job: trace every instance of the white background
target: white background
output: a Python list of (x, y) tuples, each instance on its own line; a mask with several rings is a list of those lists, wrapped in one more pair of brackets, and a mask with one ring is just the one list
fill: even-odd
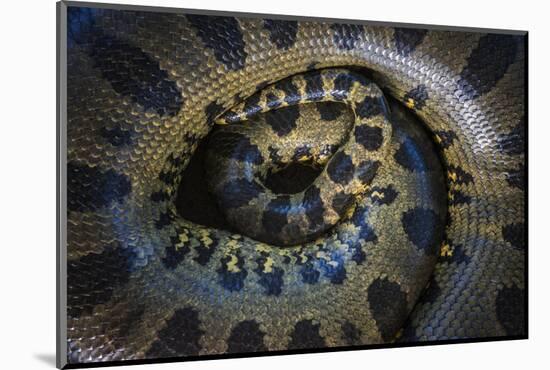
[[(56, 93), (55, 74), (55, 0), (12, 1), (2, 3), (0, 27), (1, 94), (0, 137), (0, 285), (0, 367), (7, 369), (27, 369), (54, 368), (55, 359), (55, 172), (55, 97)], [(529, 226), (530, 340), (520, 341), (361, 351), (139, 366), (131, 368), (186, 369), (276, 369), (291, 368), (330, 369), (384, 369), (400, 367), (410, 369), (512, 369), (548, 366), (549, 337), (550, 293), (548, 274), (550, 259), (547, 231), (548, 188), (549, 113), (550, 103), (548, 10), (544, 8), (544, 1), (472, 1), (366, 0), (306, 1), (290, 0), (246, 1), (198, 0), (178, 1), (144, 0), (122, 1), (110, 0), (119, 3), (311, 16), (529, 30), (529, 80), (530, 114), (529, 118), (530, 198)]]

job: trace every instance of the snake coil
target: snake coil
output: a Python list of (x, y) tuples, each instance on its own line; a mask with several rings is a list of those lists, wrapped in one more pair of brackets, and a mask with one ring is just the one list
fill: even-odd
[[(71, 363), (331, 347), (382, 343), (523, 335), (524, 265), (524, 47), (520, 36), (346, 24), (72, 7), (68, 8), (67, 150), (68, 237), (68, 359)], [(266, 178), (292, 163), (309, 163), (317, 172), (314, 181), (292, 191), (276, 191)], [(194, 193), (215, 198), (214, 204), (180, 210), (175, 206), (178, 197), (192, 203)], [(194, 214), (211, 206), (218, 211), (198, 222)], [(219, 216), (227, 227), (212, 226)], [(203, 164), (197, 172), (190, 172), (195, 163)], [(205, 183), (191, 182), (204, 175)]]

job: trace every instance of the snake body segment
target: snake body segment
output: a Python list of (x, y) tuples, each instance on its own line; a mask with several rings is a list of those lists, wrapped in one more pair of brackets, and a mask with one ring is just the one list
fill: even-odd
[[(214, 193), (229, 221), (242, 233), (260, 241), (281, 245), (294, 245), (313, 240), (335, 225), (348, 210), (355, 197), (363, 193), (372, 180), (381, 161), (385, 157), (392, 130), (387, 117), (388, 111), (381, 91), (363, 76), (344, 70), (330, 70), (311, 72), (289, 80), (284, 80), (261, 91), (260, 96), (252, 96), (248, 100), (227, 113), (220, 120), (225, 124), (233, 124), (250, 118), (255, 114), (267, 111), (272, 107), (292, 107), (296, 104), (316, 102), (339, 102), (349, 105), (355, 116), (355, 122), (347, 139), (326, 164), (326, 170), (320, 173), (313, 183), (303, 191), (296, 194), (275, 194), (256, 180), (256, 165), (264, 164), (260, 153), (241, 153), (242, 148), (248, 146), (249, 139), (232, 130), (230, 149), (229, 156), (239, 160), (237, 164), (225, 161), (217, 155), (227, 139), (218, 133), (216, 140), (211, 146), (210, 162), (215, 163), (207, 174)], [(276, 93), (284, 90), (285, 86), (299, 84), (304, 81), (305, 89), (303, 96), (298, 93), (277, 98)], [(251, 222), (250, 216), (259, 212), (263, 214), (261, 224)], [(231, 208), (248, 207), (247, 218), (240, 212), (232, 212)], [(257, 103), (251, 106), (251, 99)], [(281, 137), (290, 134), (282, 132)], [(333, 85), (329, 90), (325, 85)]]
[[(524, 335), (524, 137), (524, 44), (521, 36), (349, 24), (68, 7), (67, 157), (68, 253), (68, 362), (73, 363), (345, 346), (381, 343)], [(260, 215), (251, 218), (252, 229), (237, 221), (240, 231), (192, 222), (179, 214), (174, 203), (190, 162), (204, 140), (210, 141), (205, 172), (219, 209), (230, 220), (235, 208)], [(251, 173), (269, 173), (260, 162), (268, 158), (276, 162), (296, 154), (324, 167), (315, 183), (303, 191), (284, 196), (262, 189), (232, 208), (226, 206), (236, 198), (227, 197), (227, 177), (259, 181)], [(269, 206), (273, 201), (285, 204), (284, 210), (268, 220), (284, 220), (272, 230), (260, 224), (265, 214), (282, 208)], [(285, 140), (299, 142), (301, 134), (319, 139), (318, 148), (289, 148)], [(260, 154), (242, 160), (240, 154), (255, 146)], [(290, 126), (279, 119), (290, 112), (296, 110)], [(333, 132), (307, 130), (311, 127), (340, 127)], [(269, 145), (269, 137), (278, 137), (284, 143)], [(315, 186), (318, 196), (306, 193)], [(241, 185), (236, 193), (247, 194)]]

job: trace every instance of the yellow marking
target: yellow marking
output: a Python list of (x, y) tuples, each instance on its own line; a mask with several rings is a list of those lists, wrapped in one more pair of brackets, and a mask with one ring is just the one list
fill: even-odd
[(292, 254), (290, 250), (285, 249), (281, 248), (278, 248), (278, 252), (280, 256), (286, 257), (290, 259), (291, 261), (295, 261), (295, 259)]
[(268, 257), (265, 262), (264, 267), (263, 273), (268, 273), (272, 272), (272, 267), (274, 263), (274, 260), (270, 257)]
[(457, 172), (448, 172), (448, 178), (454, 182), (456, 182), (458, 177), (456, 173)]
[(443, 257), (451, 257), (453, 254), (453, 249), (449, 244), (445, 243), (446, 244), (443, 244), (440, 251), (440, 255)]
[(414, 108), (415, 104), (414, 100), (412, 98), (408, 98), (406, 102), (406, 106), (411, 109)]
[(303, 263), (307, 262), (307, 257), (303, 252), (299, 255), (300, 258), (300, 262)]
[(213, 240), (209, 237), (207, 235), (203, 235), (201, 238), (202, 243), (207, 247), (211, 245), (213, 242)]
[(298, 161), (302, 162), (305, 161), (306, 161), (310, 158), (308, 157), (310, 156), (304, 155), (298, 159)]
[(328, 162), (329, 158), (328, 156), (319, 156), (317, 160), (316, 159), (316, 163), (320, 165), (324, 165)]
[(438, 144), (442, 143), (442, 140), (440, 136), (436, 134), (437, 135), (433, 135), (435, 136), (435, 140), (436, 140)]
[(178, 235), (179, 241), (175, 246), (176, 251), (184, 246), (189, 240), (188, 235), (185, 233)]
[(228, 249), (227, 253), (225, 253), (226, 255), (233, 251), (234, 250), (239, 248), (239, 244), (238, 240), (232, 239), (225, 244), (225, 245)]
[(258, 243), (256, 246), (256, 251), (260, 252), (264, 252), (268, 253), (272, 250), (271, 249), (267, 244), (262, 243)]
[(348, 209), (344, 215), (343, 219), (348, 219), (352, 217), (354, 212), (356, 208), (356, 204), (354, 202)]
[(289, 257), (293, 255), (291, 253), (290, 250), (281, 248), (278, 248), (279, 255), (284, 256), (289, 256)]
[(233, 273), (237, 273), (241, 271), (239, 267), (237, 266), (238, 260), (237, 256), (233, 255), (231, 255), (231, 259), (227, 264), (227, 269), (228, 271)]

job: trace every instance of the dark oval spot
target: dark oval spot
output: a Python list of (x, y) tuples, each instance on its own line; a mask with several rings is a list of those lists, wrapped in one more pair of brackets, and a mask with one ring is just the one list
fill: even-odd
[(402, 216), (402, 225), (409, 239), (416, 247), (422, 249), (427, 255), (435, 255), (438, 247), (441, 244), (444, 230), (444, 224), (440, 217), (432, 210), (420, 208), (415, 208), (405, 212)]
[(426, 101), (429, 97), (428, 95), (426, 86), (422, 84), (414, 88), (405, 94), (404, 99), (405, 103), (415, 109), (421, 110), (425, 105)]
[(272, 267), (270, 272), (264, 272), (264, 268), (266, 261), (265, 257), (261, 257), (257, 259), (258, 267), (255, 271), (260, 277), (258, 283), (264, 287), (266, 295), (273, 295), (278, 296), (282, 291), (284, 270), (278, 267)]
[(164, 266), (169, 269), (174, 269), (183, 261), (185, 257), (190, 251), (190, 240), (184, 241), (180, 240), (179, 234), (186, 233), (186, 231), (182, 230), (178, 230), (178, 235), (170, 237), (171, 242), (169, 246), (165, 249), (165, 256), (161, 260)]
[(501, 151), (509, 155), (517, 155), (525, 153), (525, 136), (526, 130), (523, 117), (519, 124), (517, 125), (507, 134), (502, 135), (498, 137), (498, 143), (500, 147)]
[(451, 181), (457, 184), (469, 184), (473, 183), (474, 180), (472, 175), (464, 170), (460, 167), (454, 166), (450, 165), (452, 166), (448, 166), (448, 174), (450, 178)]
[(368, 207), (358, 206), (355, 210), (351, 218), (351, 220), (355, 226), (356, 226), (360, 229), (359, 232), (358, 237), (363, 240), (367, 242), (377, 242), (377, 236), (372, 226), (368, 222), (368, 215), (369, 211)]
[(303, 77), (306, 82), (306, 99), (309, 101), (320, 101), (325, 95), (325, 91), (321, 73), (316, 71), (304, 74)]
[(347, 155), (341, 151), (339, 151), (332, 157), (327, 166), (327, 172), (331, 180), (336, 183), (343, 185), (347, 184), (353, 179), (355, 168), (352, 161), (351, 157)]
[(356, 104), (355, 107), (355, 112), (357, 116), (363, 119), (367, 119), (378, 115), (387, 113), (386, 108), (385, 102), (383, 97), (375, 97), (367, 96), (363, 101)]
[(111, 169), (104, 170), (98, 167), (92, 167), (71, 161), (67, 165), (67, 203), (69, 211), (77, 211), (82, 212), (89, 211), (93, 211), (103, 207), (108, 206), (114, 202), (121, 202), (131, 191), (131, 184), (128, 177)]
[(428, 31), (427, 30), (411, 28), (400, 28), (398, 27), (394, 29), (394, 39), (396, 47), (399, 53), (405, 56), (410, 55), (423, 40), (426, 35)]
[(269, 31), (269, 35), (270, 41), (276, 45), (278, 49), (282, 49), (284, 50), (288, 49), (294, 45), (298, 28), (298, 24), (297, 21), (274, 20), (272, 19), (264, 19), (264, 28)]
[(314, 324), (312, 320), (303, 320), (296, 323), (294, 330), (291, 336), (291, 340), (288, 346), (288, 349), (318, 348), (322, 348), (326, 346), (324, 339), (320, 336), (319, 331), (320, 324)]
[(75, 6), (70, 6), (67, 10), (67, 30), (68, 46), (71, 47), (76, 43), (85, 43), (90, 36), (90, 34), (95, 23), (98, 9)]
[(468, 58), (466, 65), (461, 73), (461, 78), (458, 83), (460, 89), (465, 98), (474, 99), (490, 91), (504, 75), (510, 66), (515, 60), (519, 45), (524, 37), (511, 35), (488, 34), (480, 38), (478, 45), (472, 52)]
[(320, 272), (317, 270), (315, 268), (311, 263), (307, 263), (302, 267), (301, 271), (302, 281), (307, 284), (316, 284), (318, 281), (320, 276)]
[[(218, 274), (219, 278), (219, 282), (221, 286), (230, 291), (240, 291), (244, 286), (244, 281), (248, 275), (248, 271), (244, 267), (244, 260), (238, 251), (234, 256), (229, 255), (225, 256), (220, 259), (221, 266), (216, 270)], [(236, 257), (237, 261), (234, 267), (229, 268), (229, 263), (233, 261), (233, 257)]]
[(518, 168), (516, 169), (510, 169), (508, 172), (506, 179), (510, 186), (515, 187), (521, 190), (525, 190), (525, 182), (526, 178), (525, 173), (524, 164), (520, 164)]
[(453, 189), (449, 191), (449, 205), (452, 206), (463, 204), (467, 204), (471, 202), (472, 198), (461, 191)]
[(283, 227), (289, 223), (287, 217), (291, 210), (290, 198), (286, 195), (281, 195), (269, 202), (262, 216), (262, 226), (266, 233), (265, 238), (271, 242), (275, 242), (279, 239), (277, 237), (282, 231)]
[(356, 171), (358, 179), (364, 184), (369, 184), (373, 179), (377, 172), (377, 171), (381, 164), (379, 161), (363, 161), (358, 166)]
[(469, 263), (471, 259), (465, 252), (463, 247), (459, 244), (454, 244), (452, 241), (448, 240), (446, 242), (447, 251), (442, 249), (440, 255), (439, 259), (443, 262), (454, 263), (459, 264), (464, 262)]
[(439, 139), (435, 139), (439, 142), (439, 144), (443, 149), (445, 149), (451, 146), (454, 142), (454, 141), (458, 139), (457, 135), (452, 131), (446, 131), (443, 130), (439, 131), (435, 131), (435, 133)]
[(378, 127), (371, 127), (367, 125), (361, 125), (355, 127), (354, 134), (356, 142), (363, 146), (366, 150), (370, 151), (374, 151), (379, 149), (382, 145), (383, 141), (382, 129)]
[(198, 35), (207, 47), (213, 50), (216, 60), (224, 65), (231, 70), (237, 70), (245, 67), (247, 54), (245, 51), (245, 45), (238, 21), (233, 17), (197, 15), (186, 15), (187, 19), (196, 30)]
[(368, 300), (371, 312), (376, 322), (377, 326), (384, 341), (388, 342), (394, 339), (398, 331), (404, 323), (408, 313), (406, 292), (401, 291), (399, 284), (387, 280), (378, 278), (372, 282), (368, 289)]
[(336, 23), (331, 25), (331, 29), (332, 29), (334, 33), (333, 37), (333, 41), (339, 49), (347, 50), (351, 50), (355, 48), (360, 40), (361, 36), (363, 32), (363, 26), (356, 24), (342, 24)]
[(268, 350), (263, 341), (265, 334), (260, 328), (259, 324), (253, 320), (247, 320), (239, 323), (233, 328), (227, 342), (228, 347), (227, 352), (230, 353), (244, 353), (262, 351)]
[(345, 104), (340, 103), (330, 102), (325, 102), (327, 103), (322, 103), (315, 105), (320, 115), (323, 120), (331, 121), (335, 120), (341, 116), (345, 112), (346, 108)]
[(284, 136), (290, 133), (296, 126), (297, 119), (299, 118), (299, 107), (295, 105), (291, 106), (266, 112), (264, 116), (267, 124), (270, 125), (274, 132), (280, 137)]
[(515, 248), (519, 250), (525, 250), (525, 228), (524, 223), (515, 223), (513, 224), (508, 224), (502, 228), (502, 232), (504, 240), (508, 242)]
[(91, 313), (94, 306), (108, 302), (111, 298), (115, 289), (128, 282), (130, 274), (130, 264), (129, 259), (131, 256), (130, 250), (117, 247), (107, 247), (100, 253), (91, 253), (82, 257), (76, 261), (67, 261), (67, 295), (68, 315), (72, 317), (77, 317), (84, 313)]
[(309, 226), (310, 230), (317, 230), (321, 228), (324, 224), (324, 220), (323, 216), (324, 212), (324, 205), (322, 200), (320, 196), (320, 191), (318, 187), (311, 185), (304, 193), (303, 203), (302, 205), (306, 211), (306, 215), (308, 219), (310, 224)]
[(347, 277), (347, 272), (344, 265), (344, 259), (340, 256), (333, 255), (331, 261), (332, 263), (328, 263), (326, 260), (322, 259), (319, 260), (319, 267), (325, 277), (329, 279), (332, 284), (342, 284)]
[(287, 104), (295, 104), (301, 100), (301, 95), (297, 87), (293, 82), (292, 78), (288, 78), (280, 81), (275, 84), (276, 88), (284, 92), (285, 95), (284, 100)]
[(157, 339), (151, 346), (145, 355), (149, 358), (156, 358), (182, 356), (198, 355), (201, 348), (200, 339), (204, 333), (200, 328), (199, 312), (191, 307), (176, 310), (170, 319), (166, 321), (166, 325), (157, 335)]
[(515, 284), (509, 288), (505, 287), (499, 291), (496, 300), (496, 311), (498, 320), (505, 330), (507, 335), (525, 335), (526, 313), (524, 308), (526, 307), (525, 295), (524, 290), (519, 288)]
[(345, 340), (348, 345), (356, 345), (361, 343), (360, 338), (361, 340), (361, 330), (360, 330), (354, 325), (348, 321), (345, 321), (342, 325), (341, 327), (342, 331), (342, 339)]
[(201, 266), (205, 266), (210, 260), (212, 256), (216, 250), (218, 246), (219, 241), (214, 235), (210, 234), (209, 237), (213, 242), (209, 245), (203, 245), (202, 243), (200, 247), (195, 248), (196, 256), (192, 259), (201, 265)]
[(68, 13), (68, 27), (69, 45), (78, 44), (93, 60), (94, 65), (117, 93), (128, 97), (146, 110), (154, 110), (157, 114), (174, 116), (180, 111), (183, 102), (182, 94), (175, 82), (170, 79), (167, 72), (161, 68), (158, 62), (141, 49), (115, 37), (104, 33), (101, 27), (95, 26), (97, 19), (97, 10), (84, 8), (70, 7)]
[(375, 204), (384, 205), (388, 205), (392, 203), (396, 198), (399, 193), (394, 188), (391, 184), (390, 186), (384, 188), (378, 187), (372, 187), (369, 193), (370, 198), (372, 199)]
[(334, 87), (331, 93), (334, 99), (339, 100), (343, 100), (347, 98), (352, 85), (356, 80), (348, 73), (340, 73), (334, 80)]

